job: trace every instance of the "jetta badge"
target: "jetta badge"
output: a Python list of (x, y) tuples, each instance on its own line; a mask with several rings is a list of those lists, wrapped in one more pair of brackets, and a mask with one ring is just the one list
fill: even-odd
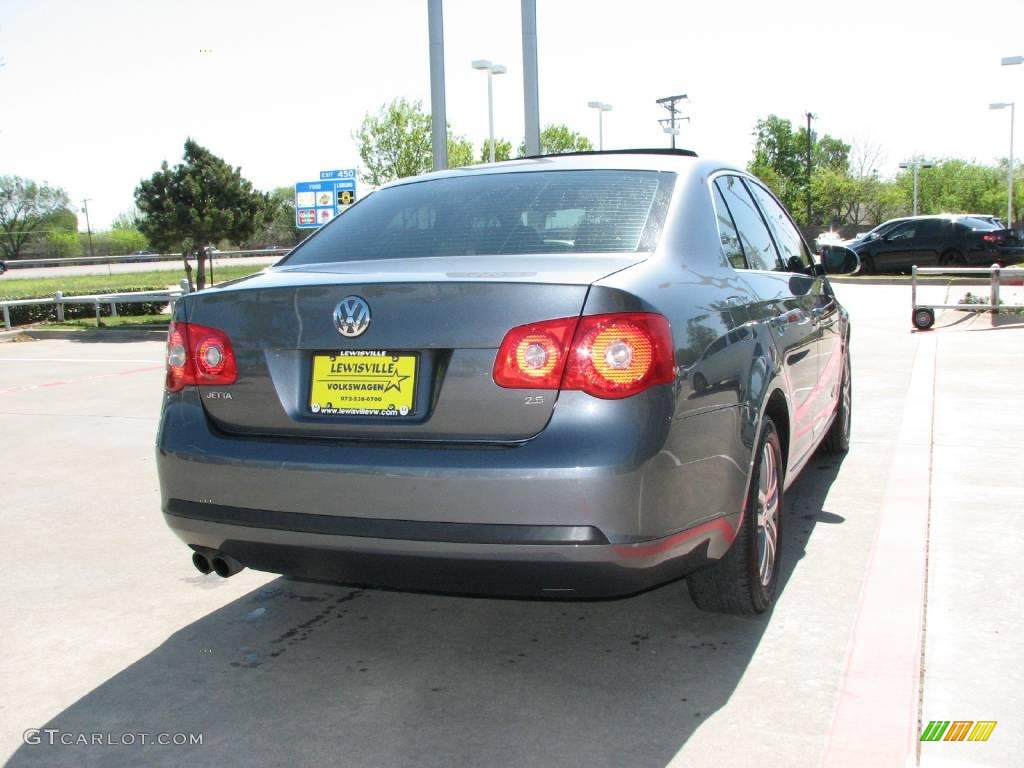
[(333, 316), (334, 322), (339, 332), (346, 337), (358, 337), (366, 331), (370, 323), (371, 317), (369, 305), (361, 297), (350, 295), (341, 300), (334, 310)]

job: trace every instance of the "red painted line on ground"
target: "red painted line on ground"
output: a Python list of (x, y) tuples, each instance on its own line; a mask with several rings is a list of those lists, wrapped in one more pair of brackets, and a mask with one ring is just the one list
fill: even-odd
[(72, 385), (100, 379), (124, 375), (128, 375), (137, 373), (164, 369), (164, 364), (162, 364), (122, 370), (110, 373), (91, 376), (67, 380), (62, 380), (44, 383), (4, 389), (0, 390), (0, 395), (3, 395), (15, 393), (59, 386)]
[(833, 720), (822, 761), (824, 768), (902, 768), (915, 764), (918, 735), (918, 713), (926, 579), (927, 532), (930, 498), (936, 337), (921, 336), (881, 510), (878, 534), (865, 577), (846, 659)]

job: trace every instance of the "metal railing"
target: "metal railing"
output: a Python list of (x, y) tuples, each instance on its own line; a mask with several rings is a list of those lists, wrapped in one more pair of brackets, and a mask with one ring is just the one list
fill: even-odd
[[(986, 310), (996, 315), (1000, 310), (1017, 309), (1024, 309), (1024, 304), (1003, 304), (1000, 299), (1000, 291), (1001, 283), (1004, 278), (1024, 278), (1024, 268), (1002, 268), (997, 263), (987, 268), (948, 267), (944, 268), (928, 268), (912, 267), (911, 295), (912, 303), (912, 321), (914, 326), (920, 330), (931, 328), (935, 320), (934, 309)], [(980, 276), (989, 276), (990, 301), (987, 303), (919, 304), (917, 298), (918, 276), (945, 275), (973, 277)]]
[[(39, 267), (77, 266), (95, 264), (112, 264), (132, 262), (145, 262), (179, 260), (184, 256), (179, 252), (169, 254), (130, 254), (114, 256), (102, 256), (94, 257), (88, 256), (53, 258), (13, 259), (5, 262), (8, 269), (15, 269)], [(211, 256), (216, 259), (227, 258), (239, 258), (257, 256), (271, 256), (282, 255), (293, 249), (289, 248), (278, 248), (276, 249), (242, 250), (234, 251), (216, 251)]]
[(158, 291), (127, 293), (117, 293), (66, 297), (59, 291), (51, 298), (38, 298), (0, 301), (5, 328), (12, 330), (9, 308), (13, 306), (42, 305), (54, 305), (56, 309), (56, 322), (64, 322), (64, 304), (90, 304), (94, 306), (97, 327), (101, 326), (100, 307), (110, 305), (112, 317), (117, 317), (117, 304), (160, 302), (166, 302), (173, 305), (175, 301), (187, 292), (187, 281), (181, 281), (185, 284), (180, 291)]

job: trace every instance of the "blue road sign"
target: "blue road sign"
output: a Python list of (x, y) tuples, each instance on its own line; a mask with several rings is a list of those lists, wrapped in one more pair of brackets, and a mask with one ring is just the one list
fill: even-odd
[(321, 181), (295, 183), (295, 206), (296, 228), (317, 228), (327, 223), (356, 200), (356, 169), (320, 171)]
[(356, 169), (342, 169), (343, 170), (320, 171), (320, 181), (334, 179), (356, 179)]

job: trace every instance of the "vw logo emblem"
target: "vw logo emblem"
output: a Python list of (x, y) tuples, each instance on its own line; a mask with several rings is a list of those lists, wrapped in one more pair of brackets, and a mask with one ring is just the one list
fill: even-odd
[(336, 307), (333, 314), (334, 323), (341, 334), (346, 337), (357, 337), (364, 333), (369, 326), (371, 318), (370, 309), (366, 301), (357, 296), (351, 295), (342, 299)]

